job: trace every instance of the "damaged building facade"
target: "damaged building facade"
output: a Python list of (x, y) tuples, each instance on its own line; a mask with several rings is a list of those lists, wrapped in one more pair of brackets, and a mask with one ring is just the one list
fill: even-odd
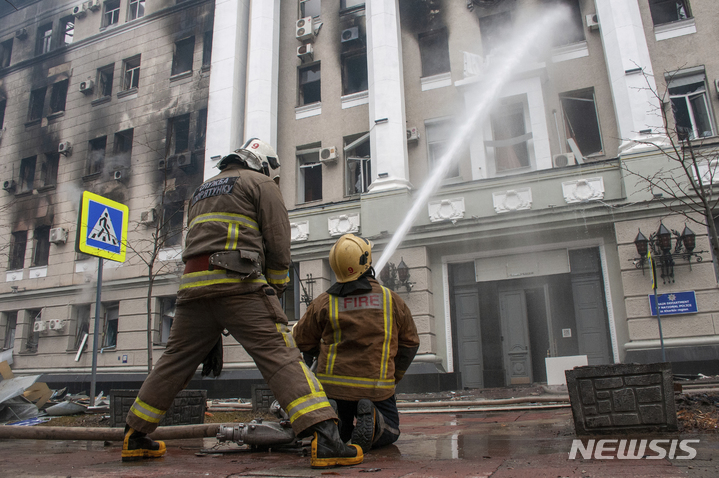
[[(63, 379), (86, 377), (91, 363), (87, 349), (75, 361), (83, 332), (92, 330), (96, 260), (73, 252), (80, 190), (89, 190), (130, 206), (130, 244), (138, 244), (123, 265), (105, 262), (99, 372), (107, 382), (140, 384), (147, 367), (147, 267), (138, 253), (149, 250), (157, 223), (168, 242), (160, 246), (151, 303), (155, 359), (161, 354), (171, 320), (180, 267), (179, 260), (187, 196), (204, 179), (212, 176), (218, 158), (256, 136), (276, 146), (282, 165), (280, 186), (291, 218), (293, 267), (283, 306), (292, 322), (335, 280), (327, 260), (331, 245), (344, 233), (353, 232), (373, 241), (376, 263), (467, 118), (477, 106), (515, 26), (559, 4), (567, 16), (536, 40), (550, 42), (507, 80), (488, 115), (461, 144), (454, 163), (379, 277), (403, 296), (415, 318), (422, 346), (400, 389), (412, 391), (507, 386), (549, 381), (547, 376), (578, 360), (592, 364), (659, 361), (658, 322), (650, 307), (651, 278), (633, 243), (640, 230), (648, 238), (661, 227), (682, 232), (686, 223), (696, 234), (696, 251), (711, 251), (706, 228), (687, 220), (678, 201), (643, 179), (674, 166), (654, 145), (684, 149), (688, 142), (664, 136), (663, 115), (683, 132), (699, 155), (715, 154), (718, 63), (713, 54), (719, 8), (701, 0), (248, 0), (233, 2), (184, 1), (108, 1), (77, 4), (58, 1), (20, 2), (19, 10), (0, 17), (0, 106), (4, 111), (0, 170), (8, 187), (1, 197), (7, 269), (0, 290), (0, 333), (13, 353), (15, 373), (43, 373)], [(676, 372), (716, 373), (719, 339), (719, 306), (712, 252), (704, 252), (702, 261), (676, 256), (672, 279), (659, 280), (659, 293), (686, 297), (697, 306), (662, 318), (667, 355)], [(231, 338), (225, 338), (225, 370), (219, 381), (191, 385), (237, 390), (261, 379), (251, 360)]]

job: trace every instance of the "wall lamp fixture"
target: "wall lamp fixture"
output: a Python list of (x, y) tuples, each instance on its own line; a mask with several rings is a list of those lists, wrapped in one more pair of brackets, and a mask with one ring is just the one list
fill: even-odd
[(394, 263), (388, 262), (380, 272), (380, 279), (385, 286), (394, 291), (401, 287), (405, 287), (407, 292), (410, 292), (415, 283), (409, 281), (410, 277), (410, 269), (404, 262), (402, 257), (399, 265), (395, 265)]
[[(659, 229), (650, 235), (648, 239), (639, 231), (634, 242), (639, 257), (633, 260), (636, 268), (641, 268), (644, 274), (644, 266), (647, 260), (648, 251), (655, 256), (655, 262), (661, 266), (661, 277), (664, 284), (674, 282), (674, 259), (682, 258), (688, 262), (691, 270), (691, 260), (693, 255), (697, 262), (702, 262), (703, 258), (700, 254), (708, 252), (704, 251), (693, 252), (696, 246), (696, 234), (686, 226), (681, 234), (674, 230), (669, 230), (660, 222)], [(672, 236), (674, 236), (674, 246), (672, 249)]]

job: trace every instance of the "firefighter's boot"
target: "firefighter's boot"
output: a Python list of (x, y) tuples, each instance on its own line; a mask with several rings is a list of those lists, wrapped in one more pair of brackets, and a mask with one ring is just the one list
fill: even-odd
[(377, 411), (371, 400), (367, 399), (362, 399), (358, 401), (356, 414), (357, 420), (352, 434), (351, 443), (360, 446), (364, 453), (368, 452), (375, 440), (375, 436), (377, 421)]
[(363, 452), (359, 446), (349, 446), (343, 443), (339, 435), (338, 429), (334, 420), (326, 420), (313, 425), (310, 429), (314, 434), (311, 446), (311, 464), (312, 468), (325, 468), (335, 466), (347, 466), (360, 464), (363, 460)]
[(125, 462), (137, 461), (146, 458), (157, 458), (163, 456), (167, 450), (164, 441), (154, 441), (144, 433), (137, 431), (126, 425), (124, 433), (124, 438), (122, 452), (122, 461)]

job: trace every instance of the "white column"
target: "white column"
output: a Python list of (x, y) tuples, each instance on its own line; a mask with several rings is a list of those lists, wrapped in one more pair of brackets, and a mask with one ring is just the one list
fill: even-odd
[(623, 154), (646, 148), (633, 141), (662, 141), (661, 103), (652, 91), (657, 91), (639, 7), (637, 0), (595, 0), (596, 11), (599, 19), (601, 35), (616, 115), (619, 135), (622, 140), (620, 150)]
[(248, 32), (249, 0), (217, 0), (215, 6), (210, 83), (209, 88), (207, 134), (204, 174), (205, 179), (216, 175), (218, 171), (212, 167), (218, 162), (211, 157), (226, 155), (241, 145), (244, 117)]
[(370, 126), (372, 183), (369, 189), (374, 192), (393, 189), (410, 188), (406, 138), (406, 127), (403, 80), (400, 21), (397, 0), (369, 0), (365, 2), (366, 12), (369, 103), (369, 114)]
[(246, 112), (244, 127), (244, 140), (255, 137), (259, 138), (269, 143), (276, 149), (277, 145), (278, 78), (279, 64), (279, 38), (280, 0), (251, 0), (249, 35)]

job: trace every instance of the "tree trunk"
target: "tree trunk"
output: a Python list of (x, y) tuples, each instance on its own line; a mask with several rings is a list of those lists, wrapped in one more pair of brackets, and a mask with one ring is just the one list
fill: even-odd
[(151, 305), (152, 301), (152, 295), (154, 279), (153, 272), (153, 268), (154, 260), (148, 267), (148, 288), (146, 300), (147, 318), (147, 342), (148, 376), (151, 372), (153, 367), (153, 345), (152, 334), (153, 330), (152, 323), (152, 309)]

